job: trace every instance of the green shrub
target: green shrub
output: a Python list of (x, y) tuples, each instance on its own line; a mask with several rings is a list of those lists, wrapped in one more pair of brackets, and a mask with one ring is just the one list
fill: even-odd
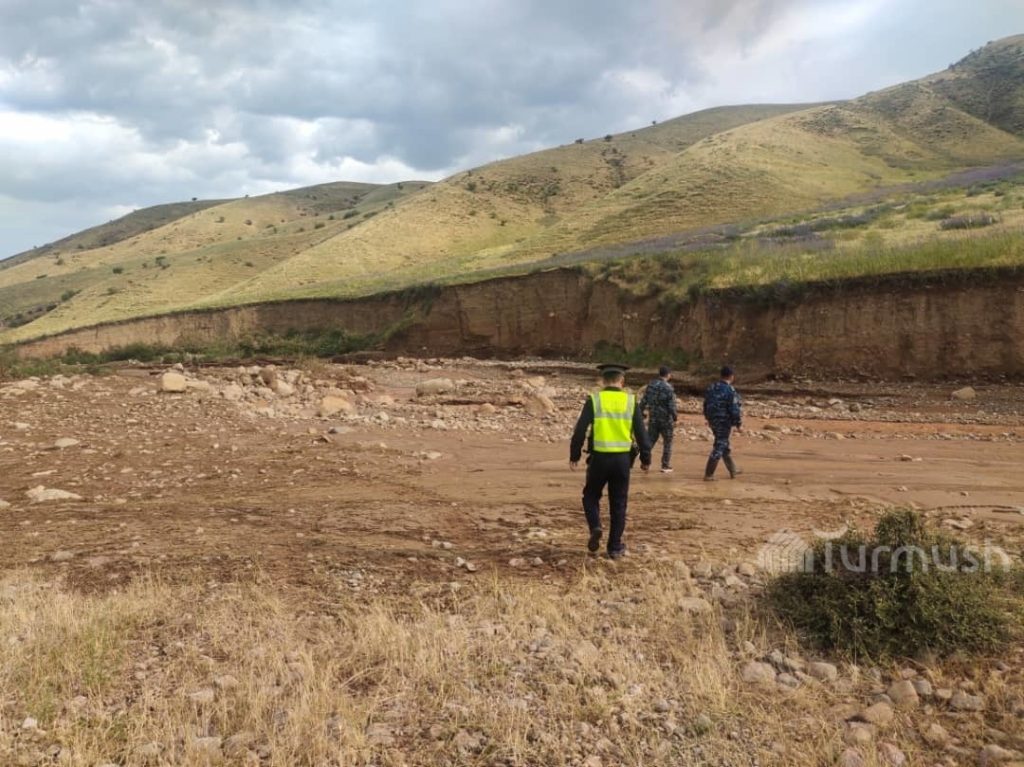
[(877, 659), (933, 653), (945, 655), (996, 650), (1020, 632), (1024, 601), (1020, 592), (1020, 571), (1005, 569), (1003, 561), (927, 528), (924, 517), (912, 511), (893, 511), (882, 516), (871, 537), (853, 531), (836, 540), (821, 542), (808, 553), (800, 570), (783, 574), (770, 581), (765, 596), (771, 609), (817, 647), (859, 657)]

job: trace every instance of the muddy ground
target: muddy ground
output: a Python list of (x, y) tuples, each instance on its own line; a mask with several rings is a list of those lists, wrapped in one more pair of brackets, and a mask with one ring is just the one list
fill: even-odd
[[(568, 436), (592, 378), (585, 367), (540, 363), (401, 360), (360, 366), (318, 366), (313, 370), (225, 368), (186, 370), (186, 392), (160, 392), (162, 369), (124, 368), (109, 375), (8, 382), (0, 387), (0, 529), (4, 543), (0, 566), (63, 574), (76, 589), (105, 590), (141, 573), (223, 582), (260, 577), (328, 601), (333, 590), (401, 590), (415, 583), (481, 578), (496, 570), (530, 579), (557, 579), (575, 571), (584, 557), (585, 531), (579, 501), (583, 475), (568, 468)], [(680, 386), (683, 415), (677, 428), (675, 474), (634, 474), (627, 539), (633, 562), (649, 557), (718, 562), (753, 561), (771, 535), (786, 529), (805, 537), (851, 524), (868, 525), (882, 509), (896, 505), (922, 509), (976, 541), (991, 539), (1019, 557), (1024, 528), (1024, 388), (1012, 385), (978, 387), (976, 400), (951, 399), (952, 385), (820, 383), (742, 385), (747, 410), (746, 433), (734, 438), (734, 452), (746, 473), (738, 480), (700, 481), (709, 442), (691, 386)], [(32, 502), (26, 493), (40, 486), (73, 494), (79, 498)], [(324, 416), (324, 396), (343, 409)], [(423, 382), (449, 379), (428, 393)]]

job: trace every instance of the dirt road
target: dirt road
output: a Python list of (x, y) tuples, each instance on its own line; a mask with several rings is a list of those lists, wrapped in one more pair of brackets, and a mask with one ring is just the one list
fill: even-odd
[[(521, 573), (523, 578), (556, 578), (579, 567), (585, 532), (578, 501), (584, 475), (568, 470), (567, 440), (590, 376), (537, 363), (521, 366), (467, 361), (403, 362), (271, 373), (295, 379), (294, 394), (276, 395), (255, 370), (207, 369), (196, 372), (184, 394), (159, 393), (160, 371), (123, 370), (116, 375), (8, 383), (0, 395), (0, 476), (2, 567), (66, 572), (69, 584), (102, 590), (143, 572), (226, 581), (255, 574), (301, 588), (399, 589), (414, 581), (479, 577), (491, 569)], [(950, 387), (835, 385), (842, 398), (801, 394), (809, 387), (746, 389), (747, 433), (735, 438), (734, 451), (746, 472), (739, 480), (699, 481), (708, 445), (696, 398), (686, 398), (677, 437), (674, 475), (635, 473), (627, 538), (635, 559), (651, 556), (720, 561), (752, 560), (771, 535), (786, 528), (804, 536), (870, 520), (887, 505), (921, 508), (979, 540), (990, 537), (1019, 553), (1024, 533), (1024, 400), (1020, 387), (988, 387), (967, 403), (949, 400)], [(320, 417), (318, 403), (331, 390), (348, 401), (351, 412)], [(25, 493), (39, 486), (71, 492), (80, 498), (32, 503)], [(450, 390), (416, 395), (416, 385), (440, 378), (450, 379)]]

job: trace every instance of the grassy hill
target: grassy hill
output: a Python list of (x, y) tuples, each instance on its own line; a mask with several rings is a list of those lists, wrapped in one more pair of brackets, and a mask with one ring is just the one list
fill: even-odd
[[(192, 304), (229, 287), (340, 232), (355, 228), (403, 197), (423, 189), (428, 183), (416, 181), (390, 185), (332, 183), (253, 198), (144, 209), (111, 223), (21, 255), (0, 271), (0, 321), (15, 327), (5, 332), (10, 336), (127, 317), (173, 310)], [(104, 245), (90, 248), (78, 246), (100, 241)]]
[[(571, 254), (725, 225), (754, 237), (769, 224), (845, 205), (839, 201), (873, 196), (930, 211), (945, 204), (939, 195), (907, 202), (906, 185), (942, 178), (963, 169), (1024, 160), (1024, 35), (990, 44), (941, 73), (841, 103), (810, 105), (759, 105), (711, 109), (622, 134), (597, 137), (467, 170), (434, 185), (417, 182), (381, 187), (340, 183), (191, 209), (136, 214), (140, 222), (124, 222), (88, 239), (86, 231), (0, 271), (0, 322), (19, 325), (0, 334), (0, 340), (15, 340), (86, 324), (189, 307), (227, 305), (303, 296), (350, 296), (432, 280), (466, 279), (504, 269), (525, 269)], [(872, 218), (872, 237), (903, 244), (910, 234), (930, 239), (951, 236), (923, 214)], [(990, 224), (998, 228), (1018, 227), (1018, 215), (1006, 205), (1017, 191), (987, 204), (1000, 211)], [(957, 209), (977, 212), (960, 188)], [(853, 217), (864, 213), (848, 202)]]

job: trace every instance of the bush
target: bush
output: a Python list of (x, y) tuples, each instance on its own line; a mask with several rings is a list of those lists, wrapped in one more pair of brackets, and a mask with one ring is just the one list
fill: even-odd
[(893, 511), (882, 516), (870, 538), (854, 531), (836, 540), (821, 542), (806, 555), (801, 570), (782, 574), (770, 582), (766, 594), (769, 606), (819, 648), (875, 659), (918, 655), (929, 651), (942, 655), (993, 650), (1009, 642), (1021, 627), (1020, 571), (1004, 569), (1004, 561), (984, 557), (982, 553), (956, 540), (929, 530), (922, 516), (912, 511)]
[(113, 274), (119, 275), (123, 273), (125, 269), (121, 266), (115, 266), (112, 270)]
[(941, 230), (956, 230), (980, 228), (986, 227), (996, 223), (996, 219), (992, 216), (986, 213), (978, 213), (951, 217), (941, 221), (939, 225)]

